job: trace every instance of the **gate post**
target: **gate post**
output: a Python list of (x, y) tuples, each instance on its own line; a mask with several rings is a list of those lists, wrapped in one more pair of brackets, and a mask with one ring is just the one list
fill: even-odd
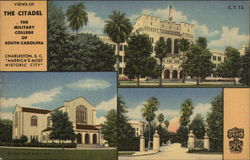
[(155, 130), (155, 134), (153, 136), (153, 150), (156, 151), (160, 151), (160, 137), (158, 133), (157, 132), (159, 131)]
[(208, 133), (205, 133), (204, 140), (204, 148), (208, 150), (210, 150), (209, 143), (209, 138), (207, 134)]
[(190, 132), (188, 136), (188, 150), (193, 150), (194, 148), (194, 135), (192, 130), (190, 130)]
[(140, 138), (140, 152), (145, 152), (145, 139), (143, 135), (141, 135)]

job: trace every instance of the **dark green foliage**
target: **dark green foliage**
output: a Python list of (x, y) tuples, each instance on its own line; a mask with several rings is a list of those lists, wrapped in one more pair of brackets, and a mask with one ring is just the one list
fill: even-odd
[(12, 139), (12, 121), (10, 120), (4, 119), (0, 119), (0, 142), (10, 142)]
[(85, 10), (85, 7), (83, 3), (79, 3), (79, 4), (69, 6), (66, 13), (67, 17), (67, 21), (69, 22), (69, 26), (73, 31), (74, 32), (75, 30), (77, 34), (78, 32), (78, 31), (83, 25), (87, 25), (88, 20), (87, 13)]
[[(234, 78), (234, 79), (239, 76), (241, 64), (240, 63), (240, 55), (239, 51), (235, 48), (229, 47), (227, 47), (225, 51), (226, 56), (224, 62), (220, 64), (219, 65), (216, 72), (218, 76), (228, 78)], [(236, 84), (236, 80), (234, 80), (234, 84)]]
[(192, 121), (190, 125), (190, 130), (192, 130), (194, 135), (195, 135), (196, 138), (204, 138), (205, 134), (205, 125), (203, 117), (202, 118), (201, 114), (197, 114)]
[(187, 99), (183, 102), (185, 103), (182, 103), (181, 108), (181, 112), (180, 110), (181, 114), (180, 121), (180, 125), (183, 126), (187, 127), (190, 122), (190, 116), (191, 116), (193, 112), (193, 108), (192, 101), (191, 99)]
[(159, 86), (162, 87), (162, 79), (161, 75), (164, 67), (163, 66), (163, 60), (166, 56), (167, 54), (168, 46), (166, 42), (165, 42), (163, 38), (160, 38), (159, 41), (156, 42), (155, 47), (155, 55), (156, 53), (155, 57), (159, 59), (160, 63), (160, 72), (158, 76), (159, 76)]
[(128, 122), (127, 111), (128, 113), (127, 108), (125, 102), (122, 100), (120, 96), (118, 96), (117, 111), (118, 109), (117, 116), (117, 124), (118, 130), (117, 134), (118, 138), (117, 137), (118, 143), (118, 150), (126, 149), (123, 147), (128, 147), (127, 149), (133, 146), (137, 146), (138, 148), (136, 149), (135, 147), (134, 149), (138, 150), (139, 148), (139, 138), (136, 138), (135, 136), (135, 132), (134, 132), (132, 127)]
[(137, 78), (137, 86), (139, 86), (139, 80), (140, 76), (151, 76), (148, 74), (152, 74), (154, 73), (150, 71), (153, 71), (155, 69), (156, 65), (156, 60), (152, 57), (150, 56), (152, 52), (152, 46), (149, 40), (149, 39), (148, 35), (142, 34), (137, 34), (139, 35), (133, 34), (128, 41), (128, 47), (125, 52), (125, 57), (127, 61), (126, 65), (125, 74), (130, 78)]
[(239, 78), (240, 76), (240, 82), (244, 84), (245, 85), (246, 85), (250, 86), (250, 48), (247, 48), (244, 56), (242, 56), (240, 61), (241, 63), (241, 68)]
[(207, 120), (208, 130), (207, 128), (208, 135), (210, 139), (210, 148), (213, 150), (222, 150), (223, 148), (223, 98), (222, 94), (215, 97), (214, 98), (212, 102), (212, 107), (210, 111), (207, 116)]
[(79, 34), (75, 35), (67, 33), (66, 29), (65, 19), (63, 11), (55, 6), (53, 2), (49, 2), (48, 13), (48, 70), (51, 71), (114, 71), (115, 56), (114, 51), (109, 45), (105, 44), (99, 38), (94, 35), (90, 34)]
[(163, 145), (163, 143), (166, 144), (168, 140), (169, 140), (171, 136), (169, 132), (165, 129), (167, 128), (165, 128), (160, 125), (158, 125), (155, 129), (157, 130), (160, 137), (160, 145)]
[(207, 46), (206, 41), (204, 38), (205, 37), (199, 37), (195, 45), (192, 45), (189, 49), (186, 56), (187, 56), (187, 59), (183, 65), (183, 66), (185, 73), (186, 74), (190, 76), (196, 77), (197, 85), (199, 85), (199, 83), (200, 79), (204, 79), (212, 73), (215, 66), (211, 61), (211, 57), (212, 55), (206, 47)]
[(22, 143), (26, 143), (28, 141), (28, 137), (24, 135), (23, 134), (20, 138), (20, 142)]
[(115, 56), (114, 51), (111, 46), (107, 45), (109, 44), (104, 44), (99, 38), (94, 35), (85, 33), (86, 34), (82, 33), (77, 35), (73, 35), (70, 37), (69, 46), (69, 51), (67, 55), (61, 62), (65, 65), (63, 66), (62, 67), (62, 71), (110, 71), (114, 70)]
[(162, 124), (164, 120), (164, 116), (161, 112), (157, 117), (157, 119), (160, 123), (161, 124)]
[(113, 147), (117, 147), (117, 111), (113, 109), (109, 111), (108, 111), (107, 115), (104, 117), (106, 117), (106, 121), (102, 124), (101, 131), (104, 136), (104, 138), (107, 142), (108, 141), (109, 146)]
[(74, 141), (76, 136), (74, 132), (73, 125), (71, 121), (69, 121), (69, 118), (67, 112), (64, 112), (60, 110), (56, 110), (51, 114), (52, 118), (52, 132), (50, 134), (50, 139), (54, 140), (58, 140), (63, 143), (64, 143), (65, 140), (71, 140), (72, 142)]
[(183, 147), (187, 147), (188, 135), (188, 128), (185, 126), (180, 126), (176, 133), (176, 137), (175, 137), (178, 143), (181, 143), (182, 148)]

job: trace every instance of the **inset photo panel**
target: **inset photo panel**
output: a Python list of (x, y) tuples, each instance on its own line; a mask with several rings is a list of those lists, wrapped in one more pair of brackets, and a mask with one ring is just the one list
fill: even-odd
[(223, 90), (219, 88), (156, 88), (131, 88), (127, 89), (119, 87), (118, 94), (118, 158), (120, 160), (177, 160), (181, 159), (186, 160), (206, 160), (222, 160), (223, 156), (223, 99)]
[[(99, 160), (117, 160), (116, 127), (117, 85), (117, 72), (1, 72), (0, 125), (1, 125), (0, 136), (0, 145), (1, 143), (0, 156), (3, 159), (19, 159), (32, 160), (45, 159), (68, 160), (88, 160), (92, 159)], [(108, 119), (114, 119), (111, 125)], [(111, 130), (113, 134), (109, 134)]]

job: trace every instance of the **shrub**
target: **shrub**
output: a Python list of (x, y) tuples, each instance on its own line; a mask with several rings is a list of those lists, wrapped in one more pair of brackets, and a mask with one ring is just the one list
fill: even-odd
[(21, 144), (22, 143), (26, 143), (28, 141), (28, 137), (24, 135), (22, 135), (19, 140)]

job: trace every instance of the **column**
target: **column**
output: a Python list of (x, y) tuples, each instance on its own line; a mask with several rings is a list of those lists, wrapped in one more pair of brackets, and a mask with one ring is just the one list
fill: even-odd
[(145, 152), (145, 138), (142, 134), (140, 137), (140, 152)]
[(192, 130), (191, 130), (188, 136), (188, 148), (189, 150), (193, 150), (194, 148), (194, 135)]
[(180, 79), (180, 71), (176, 70), (177, 72), (177, 79)]
[(96, 133), (97, 137), (97, 144), (100, 144), (100, 133)]
[(154, 151), (158, 151), (159, 153), (160, 149), (160, 137), (158, 133), (157, 132), (159, 131), (155, 130), (155, 134), (153, 136), (153, 149)]
[(172, 41), (171, 45), (172, 43), (171, 48), (171, 53), (174, 54), (174, 38), (171, 38), (171, 43)]
[(93, 144), (93, 133), (89, 133), (89, 141), (90, 143), (88, 144)]
[(85, 133), (82, 133), (82, 144), (85, 144)]
[(210, 150), (209, 143), (209, 138), (207, 134), (208, 133), (205, 133), (204, 140), (204, 149)]
[(170, 71), (169, 78), (170, 79), (172, 79), (172, 70), (168, 70)]

